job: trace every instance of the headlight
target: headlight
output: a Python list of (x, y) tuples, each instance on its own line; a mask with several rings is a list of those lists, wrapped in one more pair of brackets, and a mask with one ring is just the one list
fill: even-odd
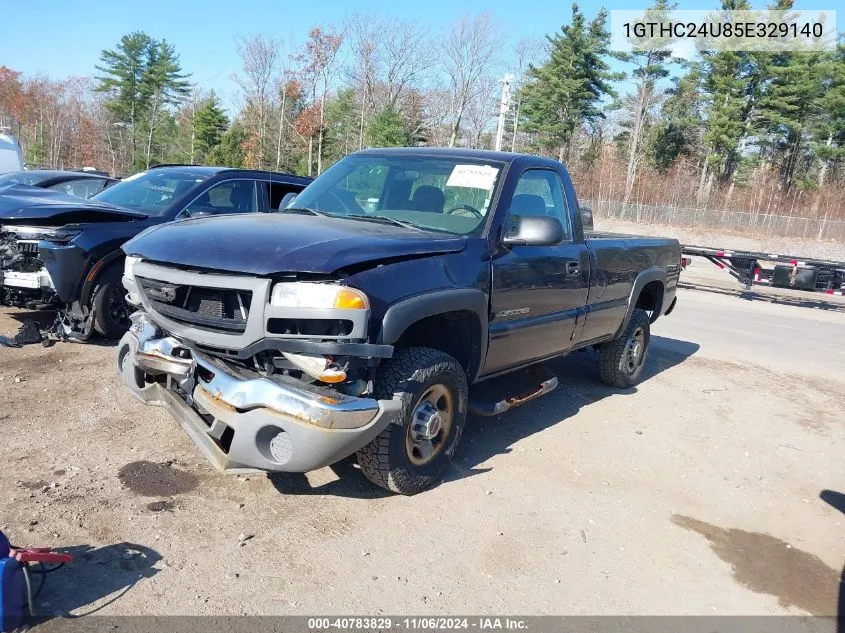
[(130, 256), (125, 256), (124, 275), (130, 279), (134, 279), (134, 274), (132, 269), (134, 265), (142, 260), (142, 258)]
[(65, 244), (69, 242), (81, 232), (81, 229), (52, 228), (48, 228), (21, 226), (12, 226), (8, 225), (3, 227), (3, 231), (16, 234), (17, 239), (42, 240), (61, 244)]
[(356, 289), (331, 283), (283, 282), (275, 285), (271, 293), (270, 304), (275, 307), (325, 309), (369, 309), (369, 302), (367, 296), (362, 292)]

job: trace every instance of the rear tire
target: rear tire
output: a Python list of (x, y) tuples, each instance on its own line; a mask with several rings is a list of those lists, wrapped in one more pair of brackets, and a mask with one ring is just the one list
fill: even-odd
[(647, 358), (650, 341), (650, 323), (648, 313), (641, 309), (634, 309), (630, 320), (626, 328), (618, 338), (599, 346), (599, 373), (601, 381), (605, 384), (619, 388), (628, 388), (637, 384), (640, 380)]
[(380, 399), (400, 398), (402, 405), (398, 419), (402, 424), (392, 423), (370, 443), (357, 452), (357, 460), (365, 477), (378, 486), (403, 495), (413, 495), (429, 488), (438, 482), (449, 465), (459, 443), (465, 423), (468, 401), (467, 379), (463, 368), (453, 357), (437, 350), (421, 347), (398, 350), (397, 355), (379, 368), (375, 382), (375, 396)]
[(130, 326), (129, 316), (130, 310), (125, 298), (125, 293), (121, 281), (120, 271), (115, 267), (110, 270), (105, 271), (94, 287), (90, 307), (94, 314), (94, 329), (100, 334), (106, 338), (115, 340), (120, 339)]

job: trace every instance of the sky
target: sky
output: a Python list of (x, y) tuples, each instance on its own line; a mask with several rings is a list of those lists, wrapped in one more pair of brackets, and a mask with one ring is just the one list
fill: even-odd
[[(563, 0), (318, 0), (311, 2), (284, 0), (148, 0), (138, 3), (121, 0), (87, 0), (81, 3), (68, 0), (0, 0), (6, 17), (0, 42), (0, 63), (29, 76), (41, 73), (55, 79), (76, 75), (93, 76), (102, 49), (115, 47), (121, 36), (134, 30), (142, 30), (157, 39), (165, 39), (174, 45), (184, 68), (203, 89), (215, 89), (229, 111), (236, 107), (238, 90), (230, 76), (240, 68), (234, 37), (261, 33), (282, 39), (288, 53), (295, 51), (304, 42), (309, 28), (316, 25), (339, 24), (354, 10), (418, 21), (433, 31), (439, 32), (462, 15), (491, 11), (502, 26), (504, 51), (523, 36), (541, 38), (556, 31), (569, 19), (571, 2)], [(629, 0), (583, 0), (578, 4), (589, 19), (604, 6), (609, 10), (646, 8), (651, 0), (633, 3)], [(680, 9), (716, 9), (718, 0), (679, 0)], [(813, 0), (809, 8), (834, 8), (835, 0)], [(754, 0), (755, 8), (766, 5)]]
[[(122, 35), (140, 29), (153, 37), (170, 41), (180, 56), (183, 69), (192, 73), (193, 79), (206, 89), (215, 89), (225, 101), (235, 97), (236, 87), (229, 77), (240, 67), (234, 37), (262, 33), (280, 38), (291, 52), (304, 41), (310, 26), (340, 22), (354, 10), (414, 20), (435, 31), (443, 29), (462, 15), (490, 10), (503, 26), (506, 47), (525, 35), (539, 38), (557, 30), (570, 16), (570, 2), (563, 0), (412, 0), (318, 0), (311, 2), (284, 0), (204, 0), (146, 0), (140, 3), (108, 0), (89, 0), (81, 3), (68, 0), (0, 0), (0, 6), (6, 5), (3, 33), (0, 37), (0, 63), (29, 76), (40, 72), (56, 79), (74, 75), (93, 75), (102, 49), (115, 47)], [(612, 0), (602, 3), (595, 0), (584, 0), (579, 4), (586, 15), (592, 18), (602, 6), (612, 9), (632, 8), (630, 0)], [(703, 0), (684, 0), (684, 8), (707, 8), (710, 4)]]

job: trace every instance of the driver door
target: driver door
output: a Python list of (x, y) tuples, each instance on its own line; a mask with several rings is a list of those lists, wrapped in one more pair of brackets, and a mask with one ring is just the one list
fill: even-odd
[(561, 179), (555, 170), (533, 168), (523, 172), (516, 187), (508, 213), (508, 227), (513, 216), (550, 215), (562, 222), (565, 240), (554, 246), (513, 246), (493, 261), (489, 349), (484, 370), (485, 375), (494, 373), (567, 351), (572, 345), (571, 340), (579, 317), (583, 318), (589, 286), (589, 256), (585, 244), (574, 242), (569, 210), (566, 205)]

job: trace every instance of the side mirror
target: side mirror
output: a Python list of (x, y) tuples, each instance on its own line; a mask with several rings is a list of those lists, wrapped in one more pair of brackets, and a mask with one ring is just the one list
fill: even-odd
[(535, 216), (513, 216), (511, 229), (505, 236), (501, 242), (506, 246), (547, 246), (559, 244), (564, 238), (563, 226), (557, 218), (546, 216)]
[(592, 208), (582, 207), (580, 209), (583, 230), (585, 234), (586, 233), (594, 231), (593, 216)]
[(278, 210), (282, 210), (289, 206), (292, 202), (297, 196), (296, 192), (287, 192), (283, 197), (278, 206)]

